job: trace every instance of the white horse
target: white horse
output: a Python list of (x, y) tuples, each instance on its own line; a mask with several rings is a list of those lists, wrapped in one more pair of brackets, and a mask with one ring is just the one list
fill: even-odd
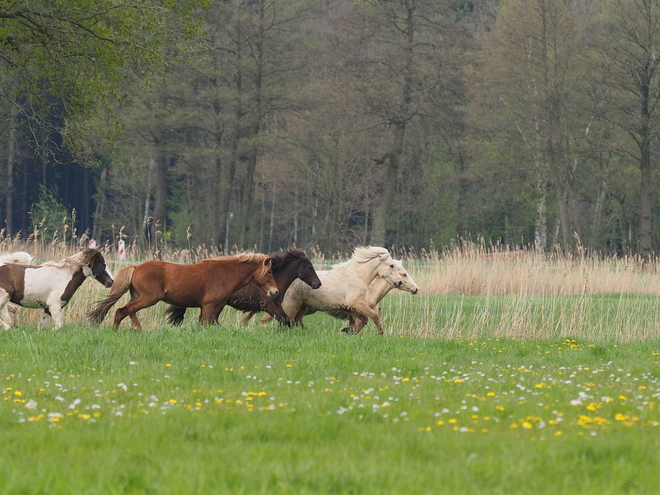
[(298, 280), (294, 281), (286, 292), (281, 306), (293, 321), (301, 325), (304, 315), (322, 311), (339, 318), (344, 318), (347, 313), (366, 319), (371, 318), (377, 326), (379, 333), (383, 333), (379, 315), (365, 300), (369, 285), (378, 277), (386, 279), (391, 286), (399, 287), (404, 283), (397, 267), (386, 248), (376, 247), (359, 247), (354, 250), (351, 260), (337, 265), (328, 270), (316, 271), (322, 283), (320, 288), (314, 289)]
[[(18, 325), (18, 308), (14, 303), (9, 303), (0, 310), (0, 320), (5, 328), (7, 325), (14, 328)], [(34, 261), (34, 257), (25, 251), (18, 251), (16, 252), (0, 254), (0, 265), (11, 263), (30, 264)]]
[[(390, 283), (388, 279), (380, 277), (375, 278), (373, 282), (369, 285), (365, 299), (365, 303), (380, 314), (380, 301), (394, 288), (406, 291), (412, 294), (417, 294), (419, 290), (418, 286), (410, 275), (403, 266), (401, 260), (393, 260), (397, 268), (403, 282), (400, 286), (396, 287)], [(362, 315), (348, 312), (342, 317), (349, 320), (349, 327), (342, 329), (342, 332), (362, 333), (364, 326), (368, 323), (368, 319)]]
[[(43, 313), (39, 322), (39, 328), (52, 317), (54, 321), (54, 329), (58, 329), (63, 325), (62, 312), (62, 307), (66, 305), (77, 290), (87, 277), (93, 277), (107, 288), (114, 282), (101, 253), (96, 249), (87, 248), (79, 253), (56, 262), (47, 262), (41, 265), (7, 264), (0, 265), (0, 315), (5, 309), (6, 305), (10, 302), (29, 308), (36, 308), (43, 309)], [(7, 331), (11, 328), (5, 321), (0, 322)]]

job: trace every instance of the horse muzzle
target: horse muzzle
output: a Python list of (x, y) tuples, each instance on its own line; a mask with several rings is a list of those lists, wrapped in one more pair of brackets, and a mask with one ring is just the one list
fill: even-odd
[(272, 297), (276, 296), (279, 292), (279, 290), (275, 289), (273, 290), (269, 290), (267, 295), (269, 296), (267, 297)]

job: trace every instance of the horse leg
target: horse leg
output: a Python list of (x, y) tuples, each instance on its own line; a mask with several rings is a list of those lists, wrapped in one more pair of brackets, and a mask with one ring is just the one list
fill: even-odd
[(280, 303), (271, 300), (266, 303), (266, 311), (275, 318), (277, 319), (280, 324), (290, 327), (293, 323), (291, 319), (285, 311)]
[(368, 322), (368, 318), (361, 314), (357, 314), (349, 316), (349, 326), (342, 329), (341, 331), (345, 333), (353, 333), (357, 334), (361, 333), (363, 328)]
[(115, 314), (114, 322), (113, 323), (116, 328), (119, 327), (120, 323), (129, 315), (133, 326), (135, 330), (141, 330), (142, 328), (141, 324), (135, 313), (130, 313), (127, 305), (123, 307), (118, 308)]
[[(354, 304), (352, 309), (359, 314), (372, 319), (378, 330), (379, 335), (384, 333), (381, 323), (380, 315), (370, 307), (365, 301), (359, 301)], [(363, 333), (363, 327), (359, 329), (358, 333)]]
[(304, 328), (303, 318), (306, 313), (307, 309), (307, 307), (303, 305), (298, 310), (295, 315), (294, 319), (294, 323), (299, 326)]
[(239, 316), (239, 322), (243, 325), (247, 325), (250, 319), (256, 314), (257, 314), (257, 311), (249, 311), (247, 312), (242, 312), (244, 313)]
[(6, 331), (12, 328), (9, 323), (11, 322), (8, 312), (7, 307), (7, 303), (8, 305), (10, 299), (10, 295), (4, 290), (0, 288), (0, 322)]
[(54, 321), (54, 325), (53, 330), (59, 330), (63, 325), (63, 312), (62, 307), (59, 302), (52, 304), (50, 304), (41, 317), (46, 316), (46, 322), (50, 317)]
[(346, 333), (353, 333), (355, 332), (354, 328), (355, 324), (355, 319), (353, 316), (349, 316), (349, 326), (341, 329), (341, 332)]
[(0, 319), (7, 323), (12, 328), (18, 327), (19, 321), (19, 317), (18, 306), (12, 303), (8, 303), (0, 309)]
[(210, 324), (217, 323), (219, 315), (225, 306), (225, 302), (220, 304), (212, 304), (202, 305), (200, 312), (199, 322), (206, 325)]

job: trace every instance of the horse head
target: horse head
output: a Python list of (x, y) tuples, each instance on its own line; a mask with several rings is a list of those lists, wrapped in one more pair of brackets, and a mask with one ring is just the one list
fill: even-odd
[(402, 280), (402, 284), (398, 288), (409, 292), (412, 294), (417, 294), (419, 290), (418, 286), (403, 266), (401, 260), (393, 260), (398, 269), (400, 275)]
[(318, 289), (322, 284), (310, 260), (305, 256), (301, 258), (299, 264), (298, 263), (297, 277), (307, 284), (313, 289)]
[(263, 261), (254, 277), (254, 282), (259, 288), (263, 292), (269, 297), (273, 297), (278, 294), (279, 291), (276, 283), (273, 277), (272, 266), (272, 258), (264, 255), (263, 255)]
[(107, 267), (105, 260), (100, 251), (96, 249), (88, 248), (84, 252), (84, 258), (86, 266), (90, 269), (90, 274), (84, 274), (87, 276), (91, 276), (94, 278), (106, 287), (111, 287), (114, 281), (112, 275)]
[(383, 259), (378, 268), (377, 272), (377, 276), (382, 278), (386, 280), (392, 287), (397, 288), (401, 288), (404, 282), (402, 277), (399, 271), (399, 265), (396, 264), (394, 259), (388, 256), (388, 258)]

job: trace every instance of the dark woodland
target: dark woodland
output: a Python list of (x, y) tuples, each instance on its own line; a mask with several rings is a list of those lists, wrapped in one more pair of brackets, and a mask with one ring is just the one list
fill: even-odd
[(658, 222), (660, 59), (660, 0), (476, 0), (471, 2), (440, 0), (271, 0), (179, 1), (72, 1), (59, 3), (21, 0), (0, 5), (0, 206), (5, 238), (41, 236), (47, 241), (69, 235), (115, 244), (118, 238), (152, 249), (204, 246), (223, 252), (246, 249), (270, 252), (293, 245), (328, 255), (350, 252), (355, 245), (380, 245), (395, 249), (430, 250), (468, 238), (494, 244), (524, 246), (542, 251), (585, 249), (595, 253), (652, 256), (660, 246)]

